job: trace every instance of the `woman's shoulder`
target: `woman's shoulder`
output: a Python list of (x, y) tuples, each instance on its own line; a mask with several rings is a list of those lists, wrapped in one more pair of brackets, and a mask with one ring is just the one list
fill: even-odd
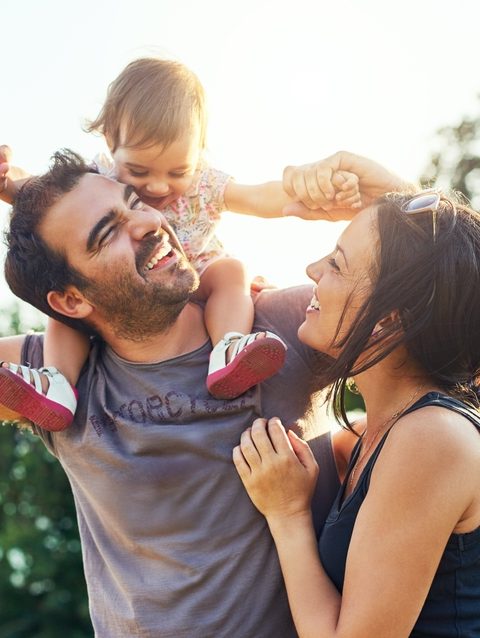
[(414, 493), (420, 503), (425, 499), (424, 507), (437, 506), (450, 511), (456, 520), (455, 532), (470, 531), (480, 525), (480, 432), (465, 416), (443, 406), (427, 405), (403, 416), (392, 427), (372, 472), (371, 483), (377, 491), (386, 485), (395, 490), (397, 503), (411, 503), (410, 499)]
[[(480, 454), (480, 413), (452, 399), (452, 404), (444, 403), (427, 402), (419, 408), (409, 412), (400, 418), (392, 428), (390, 439), (398, 445), (421, 449), (423, 444), (431, 448), (436, 448), (438, 452), (459, 452), (463, 450)], [(467, 417), (466, 413), (470, 414), (471, 418)]]

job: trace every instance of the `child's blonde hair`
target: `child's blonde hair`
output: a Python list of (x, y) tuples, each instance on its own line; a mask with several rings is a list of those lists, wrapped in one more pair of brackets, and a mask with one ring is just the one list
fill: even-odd
[(183, 132), (189, 131), (197, 121), (200, 126), (200, 140), (201, 148), (205, 148), (206, 122), (206, 112), (204, 90), (196, 75), (184, 65), (176, 61), (156, 58), (141, 58), (131, 62), (109, 86), (106, 100), (97, 118), (87, 124), (87, 132), (98, 132), (104, 135), (110, 149), (113, 153), (119, 146), (132, 147), (146, 147), (156, 144), (160, 144), (165, 147), (177, 139)]

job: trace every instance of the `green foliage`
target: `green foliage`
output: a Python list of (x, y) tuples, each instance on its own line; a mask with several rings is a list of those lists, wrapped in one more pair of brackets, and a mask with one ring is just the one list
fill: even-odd
[[(2, 461), (2, 472), (0, 476), (0, 637), (5, 638), (61, 638), (67, 634), (69, 638), (91, 638), (93, 632), (90, 622), (74, 503), (68, 481), (59, 463), (48, 452), (41, 441), (27, 431), (2, 422), (0, 429), (0, 457)], [(17, 305), (10, 310), (9, 334), (25, 331), (27, 326)]]
[(434, 185), (447, 189), (451, 189), (459, 191), (468, 198), (477, 209), (480, 207), (480, 97), (479, 95), (478, 113), (465, 117), (456, 125), (446, 126), (437, 131), (436, 148), (432, 155), (430, 162), (421, 178), (421, 182), (425, 185)]

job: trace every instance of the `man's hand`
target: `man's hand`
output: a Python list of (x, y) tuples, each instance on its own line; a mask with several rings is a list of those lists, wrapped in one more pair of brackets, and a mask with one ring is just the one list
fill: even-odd
[[(313, 213), (313, 209), (321, 208), (329, 214), (332, 220), (352, 218), (360, 207), (366, 207), (383, 194), (390, 191), (415, 190), (414, 186), (404, 181), (379, 164), (367, 158), (350, 153), (341, 151), (321, 161), (298, 167), (289, 166), (284, 170), (283, 185), (286, 192), (300, 203), (286, 206), (282, 212), (286, 215), (295, 215), (307, 219), (329, 218)], [(354, 182), (352, 176), (358, 179), (359, 197), (356, 197)]]
[(10, 204), (14, 201), (16, 194), (20, 188), (30, 176), (27, 172), (20, 168), (11, 165), (12, 151), (7, 145), (0, 145), (0, 200)]

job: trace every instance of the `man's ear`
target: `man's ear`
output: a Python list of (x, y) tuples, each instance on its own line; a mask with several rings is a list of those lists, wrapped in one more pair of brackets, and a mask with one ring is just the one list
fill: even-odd
[(73, 286), (69, 286), (64, 292), (54, 291), (50, 291), (47, 295), (47, 300), (51, 308), (60, 314), (76, 319), (83, 319), (90, 315), (94, 308), (91, 304), (77, 288)]

